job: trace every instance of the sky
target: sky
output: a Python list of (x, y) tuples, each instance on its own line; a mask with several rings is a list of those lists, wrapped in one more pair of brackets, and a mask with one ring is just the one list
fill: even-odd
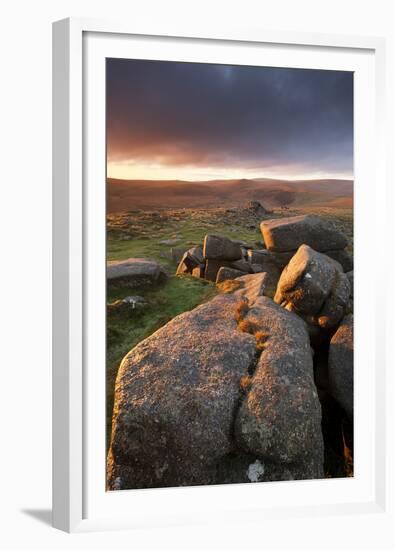
[(120, 59), (108, 59), (106, 69), (107, 156), (107, 177), (123, 179), (187, 180), (194, 181), (215, 179), (258, 178), (312, 179), (317, 178), (353, 178), (353, 72), (240, 66)]

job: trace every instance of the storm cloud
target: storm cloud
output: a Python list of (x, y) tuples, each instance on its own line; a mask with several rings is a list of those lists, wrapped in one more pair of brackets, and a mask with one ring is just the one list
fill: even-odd
[(352, 177), (353, 163), (353, 74), (349, 72), (221, 65), (155, 61), (108, 59), (106, 68), (107, 102), (107, 154), (109, 163), (124, 163), (133, 166), (148, 164), (166, 167), (211, 167), (261, 171), (263, 176), (280, 168), (290, 174), (306, 173), (341, 174)]

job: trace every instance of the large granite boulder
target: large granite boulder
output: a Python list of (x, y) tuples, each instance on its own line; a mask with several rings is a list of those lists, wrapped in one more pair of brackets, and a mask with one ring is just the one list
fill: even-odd
[(297, 316), (279, 307), (266, 297), (259, 297), (243, 319), (258, 329), (258, 339), (263, 333), (264, 346), (253, 374), (250, 388), (237, 413), (235, 430), (237, 443), (246, 451), (263, 459), (263, 464), (269, 467), (273, 479), (283, 479), (302, 478), (309, 479), (323, 477), (323, 442), (321, 430), (321, 409), (313, 377), (313, 363), (308, 334), (304, 322)]
[(284, 269), (279, 280), (274, 300), (278, 304), (301, 315), (310, 323), (326, 328), (330, 328), (336, 325), (341, 320), (345, 313), (348, 305), (350, 293), (350, 284), (340, 265), (334, 260), (324, 254), (319, 253), (306, 245), (302, 245)]
[(187, 485), (213, 483), (217, 480), (216, 474), (217, 464), (235, 450), (233, 431), (234, 416), (239, 400), (239, 380), (255, 362), (256, 353), (255, 338), (239, 329), (234, 314), (239, 298), (232, 295), (220, 295), (213, 300), (175, 318), (129, 352), (121, 363), (116, 382), (112, 439), (108, 462), (108, 488), (133, 488)]
[(220, 235), (209, 234), (204, 237), (203, 254), (205, 259), (218, 260), (225, 260), (232, 261), (241, 259), (242, 257), (241, 245), (224, 236)]
[(111, 261), (107, 262), (107, 280), (110, 285), (124, 286), (132, 288), (155, 283), (166, 278), (166, 273), (160, 264), (155, 261), (151, 260), (136, 258), (131, 258), (121, 261)]
[(353, 373), (354, 369), (353, 364), (353, 315), (351, 314), (345, 317), (330, 341), (328, 368), (328, 375), (330, 391), (332, 395), (343, 408), (351, 420), (353, 417)]
[(302, 244), (308, 245), (317, 251), (336, 250), (344, 249), (348, 243), (346, 236), (334, 226), (334, 224), (328, 220), (315, 215), (302, 215), (298, 216), (268, 220), (261, 222), (261, 230), (265, 243), (267, 249), (272, 251), (279, 252), (295, 250)]
[[(249, 307), (244, 297), (236, 294), (217, 295), (213, 300), (175, 318), (129, 352), (121, 363), (116, 382), (111, 444), (107, 462), (107, 483), (110, 490), (119, 489), (241, 482), (252, 482), (279, 479), (300, 479), (322, 477), (322, 439), (319, 422), (320, 412), (311, 378), (312, 362), (303, 322), (296, 316), (282, 309), (267, 298), (257, 298), (253, 307)], [(261, 346), (263, 336), (268, 337), (268, 349)], [(244, 381), (253, 378), (250, 386)]]

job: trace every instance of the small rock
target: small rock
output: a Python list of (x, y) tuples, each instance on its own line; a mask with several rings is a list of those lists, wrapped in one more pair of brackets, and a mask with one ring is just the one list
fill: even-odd
[(258, 201), (250, 200), (252, 201), (250, 201), (246, 203), (244, 208), (252, 213), (258, 217), (266, 215), (269, 211)]
[(122, 286), (136, 287), (147, 284), (153, 284), (167, 277), (163, 268), (156, 261), (137, 258), (131, 258), (121, 261), (111, 261), (107, 263), (107, 280), (109, 284), (114, 284)]
[(168, 239), (160, 241), (159, 240), (159, 244), (163, 245), (172, 246), (176, 245), (181, 239), (182, 238), (175, 238), (171, 239)]
[(241, 247), (239, 243), (235, 242), (224, 236), (220, 235), (209, 234), (204, 237), (203, 254), (205, 259), (234, 261), (242, 257)]
[(123, 303), (131, 305), (132, 309), (144, 305), (146, 302), (145, 298), (141, 296), (128, 296), (122, 299)]
[(249, 465), (247, 473), (247, 476), (251, 482), (257, 482), (262, 481), (265, 470), (263, 462), (259, 460), (256, 460), (255, 462)]

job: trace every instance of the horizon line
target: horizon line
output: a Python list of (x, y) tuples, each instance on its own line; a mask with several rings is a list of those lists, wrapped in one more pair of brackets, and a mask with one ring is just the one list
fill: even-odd
[(258, 182), (263, 180), (276, 182), (277, 181), (294, 183), (299, 182), (331, 181), (346, 181), (353, 182), (355, 177), (331, 177), (305, 178), (277, 178), (267, 177), (245, 178), (216, 178), (205, 180), (169, 179), (147, 178), (118, 178), (110, 176), (106, 176), (106, 180), (125, 181), (139, 181), (162, 182), (174, 182), (197, 183), (206, 183), (222, 181), (224, 182), (239, 181), (249, 181)]

